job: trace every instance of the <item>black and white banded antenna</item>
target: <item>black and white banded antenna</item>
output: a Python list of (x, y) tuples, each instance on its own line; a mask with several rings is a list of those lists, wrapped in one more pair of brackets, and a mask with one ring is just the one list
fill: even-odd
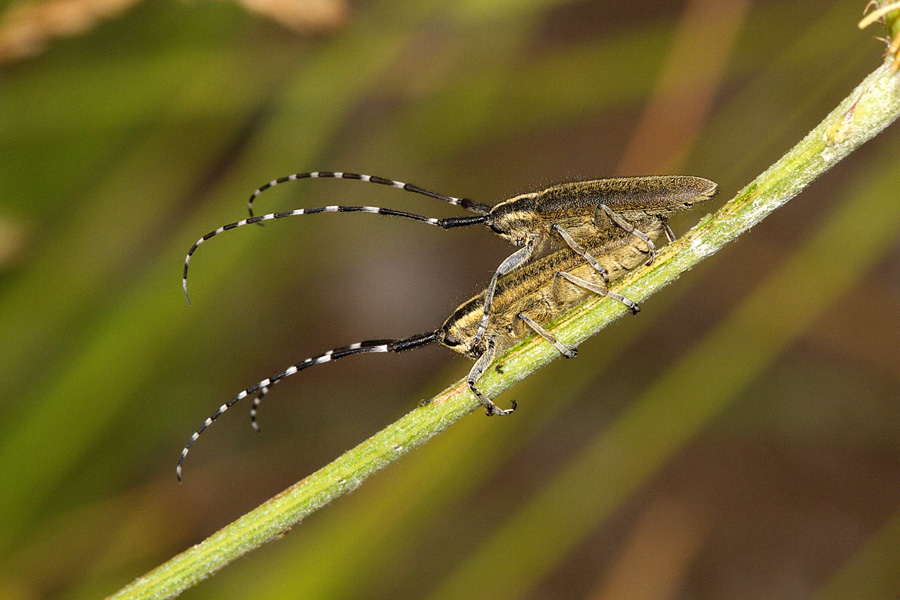
[(261, 381), (254, 385), (242, 391), (218, 408), (191, 436), (182, 451), (176, 467), (176, 474), (178, 481), (182, 482), (182, 474), (183, 464), (192, 446), (203, 432), (226, 411), (239, 401), (254, 393), (261, 392), (260, 397), (269, 389), (278, 382), (286, 378), (312, 366), (337, 360), (350, 355), (368, 353), (402, 352), (430, 344), (438, 341), (440, 332), (434, 331), (402, 339), (370, 340), (356, 343), (348, 346), (336, 348), (293, 365), (281, 372)]
[[(409, 219), (445, 229), (464, 227), (485, 223), (492, 207), (467, 198), (458, 198), (427, 190), (411, 184), (370, 175), (340, 172), (309, 172), (293, 174), (273, 180), (254, 191), (248, 203), (251, 217), (224, 225), (208, 233), (195, 242), (186, 255), (183, 273), (183, 290), (189, 305), (190, 300), (187, 288), (187, 280), (189, 265), (192, 256), (199, 246), (211, 238), (227, 231), (248, 225), (276, 219), (321, 213), (340, 212), (361, 212)], [(355, 206), (335, 205), (298, 209), (253, 216), (253, 201), (264, 191), (280, 184), (306, 178), (338, 178), (356, 180), (390, 186), (409, 192), (440, 200), (474, 213), (479, 216), (453, 217), (439, 219), (393, 209), (371, 206)]]
[(316, 171), (312, 172), (296, 173), (275, 179), (265, 184), (254, 191), (248, 202), (249, 215), (253, 217), (253, 205), (256, 199), (265, 191), (271, 188), (287, 182), (310, 178), (334, 178), (355, 180), (383, 185), (396, 188), (446, 202), (450, 204), (481, 215), (487, 215), (493, 207), (467, 198), (459, 198), (438, 193), (407, 183), (372, 175), (343, 172)]

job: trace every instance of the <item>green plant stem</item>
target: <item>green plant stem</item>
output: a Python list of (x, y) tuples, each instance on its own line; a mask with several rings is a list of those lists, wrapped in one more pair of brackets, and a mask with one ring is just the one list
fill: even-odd
[[(212, 574), (236, 558), (269, 541), (276, 539), (317, 509), (358, 486), (364, 480), (480, 406), (461, 381), (342, 456), (206, 539), (125, 587), (110, 598), (170, 598)], [(706, 217), (683, 237), (662, 250), (653, 265), (631, 274), (612, 287), (628, 297), (640, 302), (740, 235), (795, 195), (833, 165), (882, 130), (900, 115), (900, 83), (884, 64), (867, 77), (830, 115), (783, 157), (714, 214)], [(503, 373), (490, 368), (479, 385), (489, 397), (494, 397), (559, 355), (556, 350), (541, 339), (527, 340), (502, 357)], [(626, 311), (620, 303), (599, 298), (588, 301), (559, 319), (551, 329), (564, 343), (577, 345)]]

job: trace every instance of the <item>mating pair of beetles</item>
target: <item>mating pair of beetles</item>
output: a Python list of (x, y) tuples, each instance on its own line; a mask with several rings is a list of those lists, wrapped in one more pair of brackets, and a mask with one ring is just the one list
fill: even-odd
[[(279, 381), (309, 367), (355, 354), (405, 351), (436, 342), (476, 361), (467, 377), (467, 385), (489, 415), (509, 415), (516, 407), (500, 409), (478, 389), (477, 382), (495, 358), (531, 333), (536, 333), (569, 358), (576, 356), (576, 349), (564, 345), (543, 327), (593, 294), (611, 297), (637, 313), (639, 308), (633, 301), (607, 289), (607, 284), (656, 257), (656, 245), (664, 237), (671, 242), (676, 238), (667, 224), (669, 216), (714, 198), (719, 188), (713, 181), (693, 176), (653, 176), (598, 179), (557, 185), (538, 192), (522, 194), (492, 206), (466, 198), (455, 198), (395, 180), (346, 172), (306, 172), (275, 179), (255, 190), (248, 203), (250, 217), (221, 227), (203, 236), (190, 248), (184, 263), (183, 285), (186, 298), (189, 261), (200, 244), (228, 230), (263, 221), (326, 212), (365, 212), (409, 219), (446, 229), (482, 225), (519, 248), (497, 267), (487, 289), (461, 305), (437, 330), (402, 339), (370, 340), (335, 349), (307, 359), (244, 390), (219, 407), (190, 438), (182, 451), (176, 470), (179, 482), (184, 460), (199, 435), (235, 403), (255, 393), (250, 422), (256, 429), (256, 413), (262, 397)], [(341, 205), (309, 208), (253, 216), (253, 203), (262, 192), (281, 183), (308, 178), (342, 178), (390, 186), (450, 203), (475, 215), (438, 219), (382, 207)]]

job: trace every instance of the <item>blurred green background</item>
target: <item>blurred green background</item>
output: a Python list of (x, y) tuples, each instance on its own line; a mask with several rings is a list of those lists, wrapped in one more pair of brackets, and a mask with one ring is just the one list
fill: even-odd
[[(882, 61), (881, 28), (856, 29), (865, 1), (782, 0), (619, 2), (543, 0), (249, 3), (57, 1), (16, 11), (0, 25), (0, 471), (0, 599), (101, 598), (208, 535), (362, 440), (465, 374), (472, 364), (443, 348), (357, 357), (295, 376), (266, 398), (257, 435), (240, 404), (206, 433), (187, 460), (184, 485), (176, 485), (174, 467), (183, 443), (209, 413), (239, 390), (312, 354), (364, 339), (407, 336), (436, 328), (460, 302), (483, 287), (510, 248), (483, 229), (447, 231), (365, 214), (307, 216), (234, 231), (203, 246), (192, 261), (192, 307), (185, 303), (179, 284), (184, 253), (201, 234), (243, 217), (249, 192), (272, 177), (310, 169), (372, 173), (489, 203), (558, 182), (617, 174), (687, 173), (720, 182), (720, 205), (794, 144)], [(500, 421), (475, 414), (271, 543), (182, 595), (186, 598), (897, 598), (900, 593), (900, 230), (900, 131), (894, 125), (749, 233), (581, 347), (578, 361), (557, 361), (497, 399), (520, 402), (516, 416)], [(287, 184), (260, 197), (259, 212), (332, 204), (373, 204), (438, 216), (462, 213), (439, 202), (359, 182), (320, 180)], [(679, 235), (702, 215), (696, 212), (671, 223)]]

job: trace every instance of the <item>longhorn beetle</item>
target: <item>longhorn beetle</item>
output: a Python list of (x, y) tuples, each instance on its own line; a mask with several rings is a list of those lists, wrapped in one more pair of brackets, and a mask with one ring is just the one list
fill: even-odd
[[(491, 206), (466, 198), (452, 197), (402, 182), (375, 176), (343, 172), (308, 172), (293, 174), (273, 180), (254, 191), (248, 202), (249, 218), (225, 225), (205, 235), (194, 244), (186, 255), (183, 274), (183, 289), (188, 302), (187, 277), (190, 260), (199, 245), (224, 231), (273, 219), (328, 212), (363, 212), (405, 218), (448, 229), (482, 224), (520, 248), (501, 263), (487, 288), (482, 316), (474, 340), (479, 341), (487, 327), (498, 278), (519, 268), (530, 260), (564, 245), (569, 247), (595, 268), (607, 284), (609, 278), (592, 254), (584, 249), (583, 245), (616, 238), (624, 231), (643, 241), (649, 249), (648, 265), (655, 258), (656, 247), (645, 231), (645, 222), (661, 223), (670, 242), (674, 237), (665, 222), (671, 214), (691, 208), (693, 204), (714, 198), (718, 188), (714, 182), (694, 176), (655, 176), (608, 178), (556, 185), (539, 192), (526, 193)], [(390, 186), (443, 201), (478, 215), (439, 219), (381, 207), (336, 205), (292, 210), (253, 216), (253, 203), (263, 191), (286, 182), (309, 178), (333, 178), (350, 179)]]
[[(643, 220), (645, 240), (634, 237), (623, 229), (610, 231), (607, 235), (586, 241), (580, 252), (564, 246), (525, 264), (516, 270), (496, 278), (493, 297), (494, 307), (482, 336), (478, 335), (488, 291), (480, 293), (458, 307), (439, 329), (407, 338), (371, 340), (333, 349), (298, 363), (242, 391), (218, 408), (189, 439), (179, 458), (176, 473), (180, 482), (183, 463), (191, 447), (205, 429), (234, 404), (252, 394), (257, 394), (252, 411), (254, 418), (260, 399), (278, 382), (307, 368), (355, 354), (378, 352), (401, 352), (436, 342), (476, 361), (467, 377), (467, 386), (484, 407), (488, 415), (508, 415), (516, 409), (516, 402), (508, 409), (500, 409), (475, 386), (494, 358), (534, 331), (567, 357), (576, 357), (577, 350), (556, 339), (544, 326), (592, 294), (606, 295), (622, 303), (636, 313), (639, 309), (635, 303), (603, 287), (606, 282), (617, 278), (646, 262), (652, 243), (671, 232), (662, 217), (649, 217)], [(589, 251), (596, 264), (585, 263), (583, 255)]]

